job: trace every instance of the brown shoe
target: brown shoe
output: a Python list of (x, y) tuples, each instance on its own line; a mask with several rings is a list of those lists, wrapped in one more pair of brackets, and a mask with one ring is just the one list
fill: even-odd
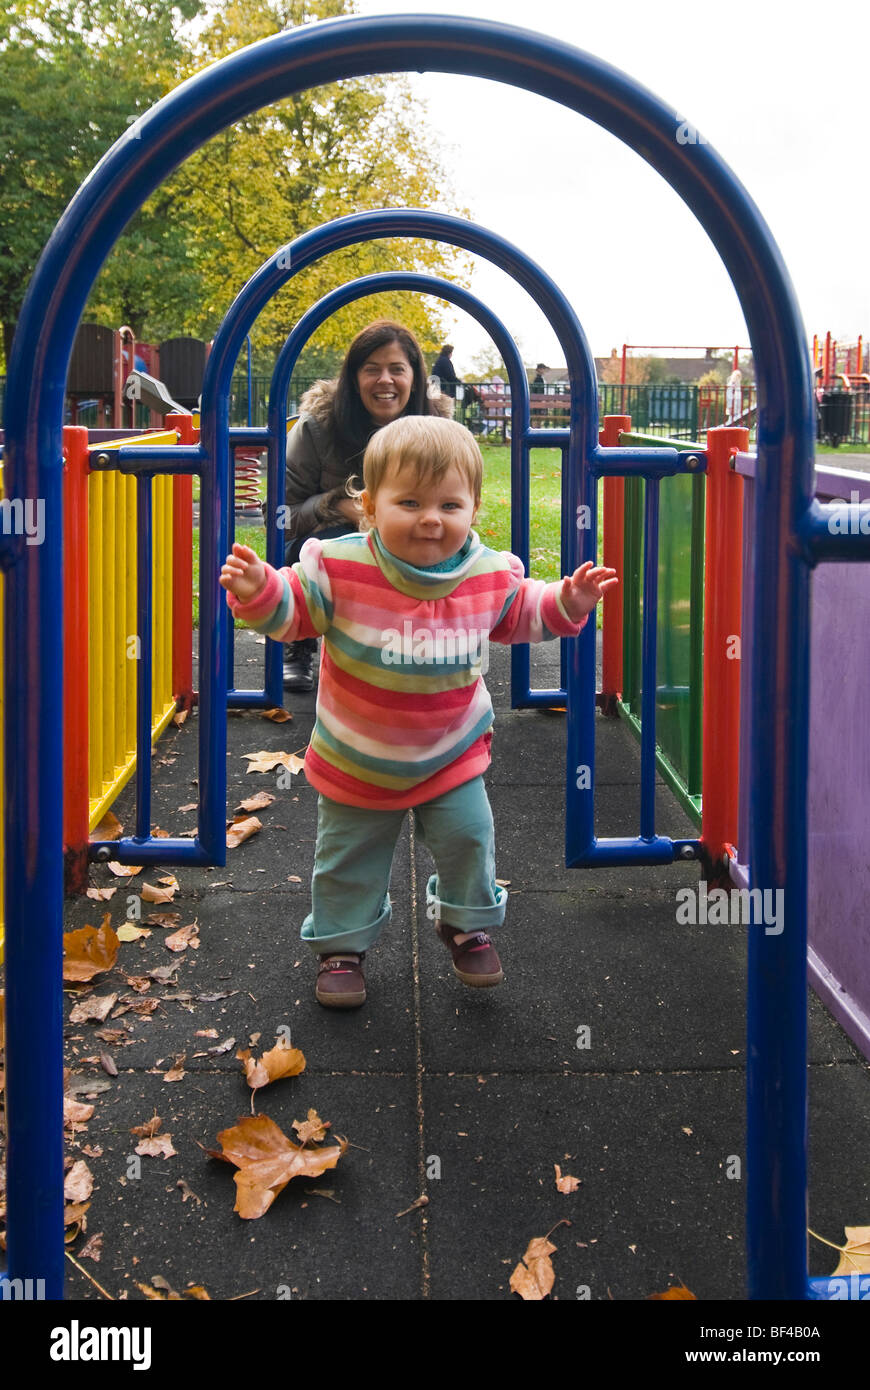
[(490, 987), (502, 984), (504, 977), (500, 961), (490, 936), (482, 931), (460, 944), (454, 944), (453, 937), (463, 934), (458, 929), (442, 922), (436, 922), (436, 931), (439, 937), (451, 950), (454, 972), (463, 983), (472, 987)]
[(321, 956), (315, 991), (317, 1001), (324, 1006), (338, 1008), (352, 1008), (362, 1006), (366, 1000), (366, 990), (362, 964), (366, 954), (347, 952)]

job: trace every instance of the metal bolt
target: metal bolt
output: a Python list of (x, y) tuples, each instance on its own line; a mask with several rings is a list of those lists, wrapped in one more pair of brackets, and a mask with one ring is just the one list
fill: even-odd
[(701, 465), (701, 461), (697, 456), (692, 454), (686, 457), (685, 461), (687, 469), (691, 471), (698, 469)]
[(693, 860), (695, 857), (695, 849), (689, 844), (681, 846), (679, 853), (679, 858), (683, 860)]
[(112, 858), (113, 850), (108, 846), (100, 846), (95, 852), (94, 859), (99, 862), (109, 862)]
[(105, 451), (101, 451), (95, 455), (92, 461), (92, 467), (108, 467), (111, 463), (111, 459), (109, 453)]

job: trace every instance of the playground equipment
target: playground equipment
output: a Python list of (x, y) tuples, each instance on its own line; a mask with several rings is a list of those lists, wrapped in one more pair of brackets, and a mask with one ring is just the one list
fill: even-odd
[[(780, 934), (751, 933), (748, 1014), (748, 1284), (751, 1297), (794, 1299), (823, 1296), (823, 1287), (806, 1279), (806, 898), (809, 576), (820, 559), (853, 561), (870, 558), (870, 536), (847, 532), (852, 507), (812, 500), (813, 399), (810, 366), (795, 296), (771, 235), (749, 196), (707, 142), (679, 142), (674, 110), (617, 70), (554, 39), (476, 19), (416, 15), (331, 21), (265, 39), (195, 76), (141, 117), (105, 156), (66, 210), (37, 267), (20, 317), (10, 369), (6, 431), (8, 496), (44, 499), (49, 533), (60, 541), (64, 525), (60, 478), (63, 383), (75, 328), (99, 266), (134, 211), (173, 168), (220, 129), (299, 89), (366, 74), (418, 68), (475, 75), (523, 87), (593, 119), (638, 152), (678, 191), (711, 236), (734, 282), (749, 330), (758, 378), (759, 413), (755, 508), (758, 558), (753, 577), (752, 622), (770, 657), (752, 669), (748, 860), (751, 883), (784, 893), (786, 929)], [(13, 1277), (44, 1277), (49, 1298), (62, 1291), (61, 997), (62, 825), (56, 781), (64, 740), (57, 694), (56, 616), (63, 599), (61, 545), (27, 547), (13, 535), (0, 542), (6, 578), (6, 671), (17, 661), (19, 675), (6, 694), (6, 748), (15, 748), (6, 806), (8, 965), (9, 1264)], [(675, 842), (654, 831), (655, 691), (659, 479), (710, 467), (702, 451), (599, 445), (594, 371), (574, 313), (544, 285), (547, 317), (561, 330), (571, 382), (571, 415), (567, 430), (532, 430), (525, 377), (512, 384), (512, 448), (520, 481), (523, 450), (536, 443), (564, 451), (563, 543), (566, 562), (594, 557), (597, 478), (646, 478), (643, 576), (641, 825), (638, 837), (598, 841), (594, 821), (595, 648), (592, 625), (564, 652), (563, 690), (528, 693), (519, 648), (513, 690), (543, 705), (563, 695), (568, 713), (566, 858), (569, 864), (659, 864), (701, 852), (700, 841)], [(196, 473), (201, 477), (200, 746), (198, 829), (194, 840), (150, 837), (148, 758), (140, 758), (136, 835), (91, 851), (131, 862), (225, 864), (224, 817), (228, 628), (217, 575), (229, 538), (229, 449), (247, 433), (228, 429), (231, 374), (251, 318), (313, 251), (348, 243), (367, 224), (344, 219), (283, 249), (252, 278), (225, 318), (206, 368), (200, 444), (123, 446), (97, 465), (136, 475), (140, 512), (140, 632), (146, 664), (150, 659), (150, 491), (157, 473)], [(532, 266), (499, 239), (463, 222), (465, 247), (493, 251), (525, 287), (540, 286)], [(268, 432), (274, 472), (285, 421), (272, 419)], [(527, 533), (527, 501), (520, 495), (515, 528)], [(418, 236), (427, 215), (404, 213)], [(444, 224), (428, 214), (433, 235), (444, 235)], [(777, 700), (782, 690), (792, 692), (788, 712)], [(370, 214), (382, 230), (388, 214)]]

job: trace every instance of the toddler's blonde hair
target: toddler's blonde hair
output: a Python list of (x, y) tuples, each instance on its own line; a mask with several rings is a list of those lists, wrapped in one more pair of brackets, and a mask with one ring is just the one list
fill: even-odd
[[(476, 506), (480, 504), (484, 463), (479, 448), (470, 432), (458, 422), (439, 417), (405, 416), (397, 419), (378, 430), (371, 438), (365, 452), (363, 466), (364, 489), (372, 500), (392, 467), (399, 470), (407, 466), (414, 470), (417, 486), (429, 481), (438, 483), (454, 465), (467, 481)], [(361, 491), (352, 495), (361, 497)]]

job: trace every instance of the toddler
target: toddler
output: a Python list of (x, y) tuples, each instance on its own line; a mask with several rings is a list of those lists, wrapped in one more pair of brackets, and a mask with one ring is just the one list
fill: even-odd
[(484, 461), (470, 432), (453, 420), (409, 415), (376, 431), (364, 452), (363, 490), (356, 494), (366, 530), (335, 539), (308, 539), (296, 564), (277, 571), (238, 543), (219, 576), (234, 615), (279, 642), (324, 636), (315, 727), (305, 758), (306, 777), (320, 794), (311, 911), (302, 925), (302, 938), (320, 959), (315, 996), (322, 1005), (349, 1009), (366, 1002), (363, 960), (390, 919), (389, 879), (393, 852), (407, 809), (414, 807), (418, 837), (431, 851), (437, 870), (427, 885), (428, 912), (463, 984), (486, 988), (502, 983), (503, 971), (488, 930), (503, 924), (507, 894), (496, 882), (493, 820), (482, 777), (489, 764), (493, 707), (483, 679), (488, 639), (508, 644), (577, 635), (601, 596), (618, 581), (613, 570), (586, 563), (559, 583), (526, 578), (519, 558), (485, 548), (472, 528), (480, 502)]

